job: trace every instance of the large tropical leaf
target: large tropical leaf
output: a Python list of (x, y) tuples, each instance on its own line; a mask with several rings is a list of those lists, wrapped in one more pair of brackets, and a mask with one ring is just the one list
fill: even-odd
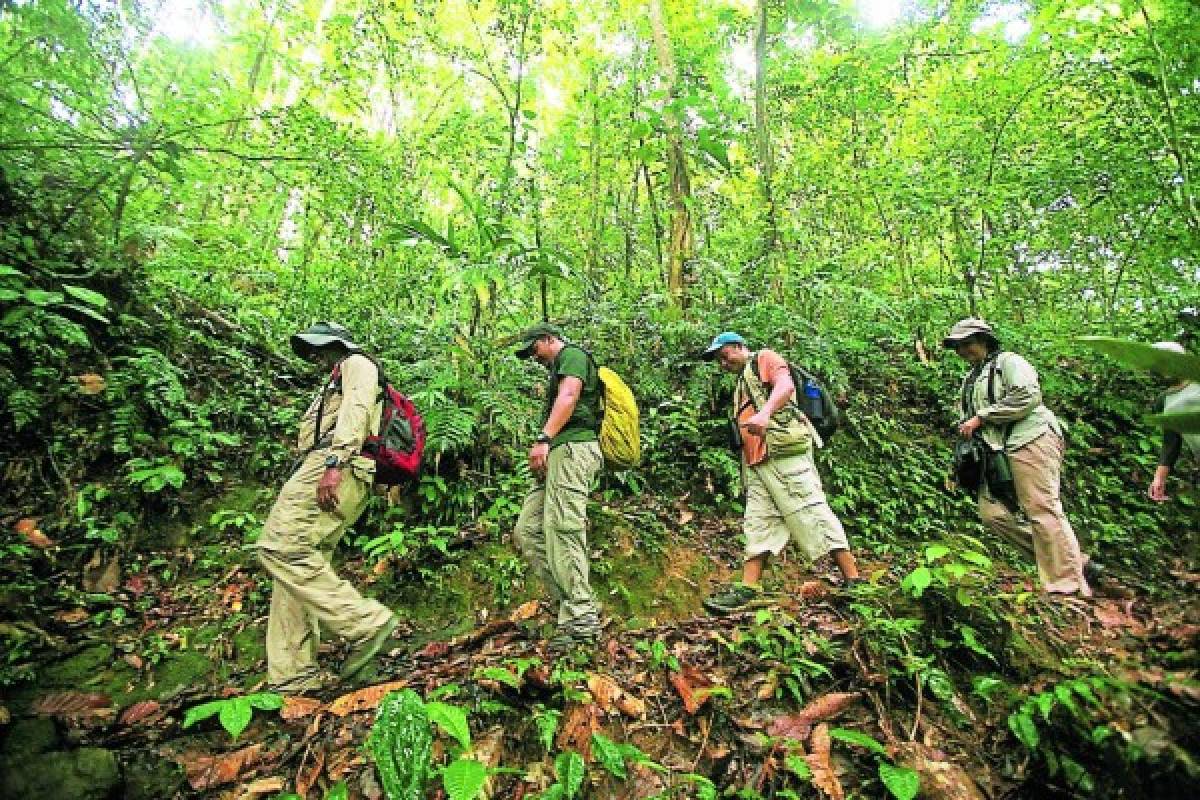
[(1200, 356), (1178, 353), (1156, 348), (1149, 344), (1108, 337), (1085, 336), (1077, 338), (1081, 343), (1090, 348), (1109, 356), (1123, 364), (1141, 369), (1150, 370), (1169, 377), (1176, 377), (1200, 382)]

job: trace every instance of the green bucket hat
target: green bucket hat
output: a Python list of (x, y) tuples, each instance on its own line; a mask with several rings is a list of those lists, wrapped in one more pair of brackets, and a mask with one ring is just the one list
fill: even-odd
[(327, 321), (314, 324), (289, 338), (292, 351), (303, 358), (314, 350), (336, 343), (340, 344), (350, 352), (361, 352), (362, 348), (354, 342), (350, 333), (345, 327), (336, 323)]
[(553, 336), (561, 339), (565, 338), (561, 329), (553, 325), (544, 323), (525, 329), (517, 339), (522, 344), (515, 354), (520, 358), (528, 358), (531, 354), (535, 343), (541, 338), (547, 336)]

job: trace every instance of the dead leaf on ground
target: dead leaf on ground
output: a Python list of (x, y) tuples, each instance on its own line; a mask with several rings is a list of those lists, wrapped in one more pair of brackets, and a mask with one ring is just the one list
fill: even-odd
[(282, 791), (285, 784), (283, 778), (277, 777), (261, 778), (249, 784), (239, 787), (239, 793), (236, 800), (254, 800), (265, 795), (274, 794)]
[(833, 770), (830, 760), (831, 741), (827, 724), (821, 723), (813, 732), (810, 743), (809, 751), (804, 757), (812, 772), (812, 784), (833, 800), (844, 800), (844, 792), (839, 780)]
[(279, 712), (280, 718), (286, 721), (293, 721), (307, 717), (313, 714), (323, 706), (322, 700), (296, 695), (292, 695), (284, 698), (283, 704)]
[(89, 613), (86, 609), (80, 608), (75, 609), (59, 611), (52, 616), (59, 622), (70, 625), (75, 625), (87, 621), (90, 617)]
[(500, 764), (504, 750), (504, 743), (507, 733), (503, 727), (496, 726), (477, 738), (473, 744), (470, 756), (483, 765), (488, 769), (489, 774), (479, 795), (480, 800), (488, 800), (493, 797), (496, 789), (496, 777), (490, 772)]
[(624, 692), (614, 679), (609, 676), (597, 673), (588, 674), (587, 683), (588, 689), (597, 704), (604, 713), (608, 713), (613, 706), (616, 699)]
[(1147, 628), (1132, 615), (1132, 601), (1124, 603), (1123, 608), (1114, 603), (1102, 600), (1095, 603), (1093, 612), (1097, 620), (1106, 628), (1125, 628), (1131, 635), (1140, 636), (1147, 634)]
[(557, 739), (557, 744), (560, 750), (571, 749), (581, 754), (587, 762), (591, 760), (591, 744), (592, 734), (601, 730), (599, 721), (600, 713), (599, 707), (593, 703), (574, 705), (566, 714)]
[(352, 713), (375, 709), (387, 694), (392, 691), (397, 691), (408, 686), (408, 681), (395, 681), (372, 686), (340, 696), (329, 705), (329, 711), (340, 718)]
[(244, 773), (248, 772), (263, 760), (265, 747), (261, 742), (232, 752), (213, 755), (190, 753), (179, 754), (176, 758), (184, 767), (188, 782), (193, 790), (202, 791), (210, 788), (235, 782)]
[(98, 394), (102, 392), (106, 389), (106, 381), (101, 375), (94, 373), (86, 373), (78, 375), (72, 376), (79, 386), (79, 390), (81, 394), (89, 396)]
[(539, 600), (531, 600), (517, 607), (509, 616), (509, 621), (515, 623), (530, 619), (537, 615), (539, 608)]
[(303, 761), (297, 772), (296, 778), (295, 791), (302, 799), (306, 798), (308, 793), (324, 771), (326, 754), (322, 746), (306, 753), (305, 758), (311, 753), (311, 760)]
[(798, 591), (799, 597), (803, 600), (808, 601), (820, 598), (829, 594), (829, 588), (824, 582), (817, 580), (808, 580), (801, 584)]
[(635, 763), (630, 766), (629, 777), (623, 787), (623, 791), (617, 796), (620, 800), (638, 800), (642, 798), (661, 797), (667, 788), (661, 776), (654, 770), (641, 763)]
[(119, 724), (123, 726), (132, 726), (138, 724), (152, 724), (162, 719), (163, 713), (161, 706), (158, 702), (151, 700), (134, 703), (122, 712), (119, 719)]
[(441, 658), (447, 654), (450, 648), (448, 643), (439, 641), (437, 642), (431, 642), (415, 654), (417, 657), (431, 659)]
[(40, 549), (47, 549), (55, 546), (55, 542), (45, 535), (40, 529), (36, 518), (22, 518), (14, 526), (15, 531), (23, 537), (31, 545)]
[(684, 666), (681, 672), (671, 672), (669, 677), (670, 681), (680, 695), (686, 711), (690, 714), (695, 714), (698, 710), (709, 698), (709, 693), (702, 690), (713, 688), (714, 682), (694, 666), (689, 664)]
[(124, 661), (135, 670), (141, 670), (144, 665), (144, 659), (138, 655), (133, 653), (129, 653), (122, 657)]
[(829, 693), (818, 698), (809, 704), (797, 714), (779, 717), (773, 720), (768, 727), (769, 736), (788, 738), (803, 741), (807, 739), (814, 724), (837, 716), (861, 697), (859, 692), (849, 693)]
[(96, 693), (86, 693), (70, 691), (63, 691), (46, 694), (37, 699), (30, 709), (40, 716), (75, 717), (102, 716), (115, 714), (115, 709), (111, 707), (111, 700), (107, 695)]
[(929, 747), (918, 742), (900, 744), (896, 750), (895, 759), (898, 763), (917, 772), (920, 785), (920, 797), (932, 800), (984, 800), (984, 796), (974, 781), (964, 769), (941, 758)]
[(679, 520), (678, 525), (684, 526), (690, 523), (695, 517), (695, 512), (685, 509), (680, 511)]

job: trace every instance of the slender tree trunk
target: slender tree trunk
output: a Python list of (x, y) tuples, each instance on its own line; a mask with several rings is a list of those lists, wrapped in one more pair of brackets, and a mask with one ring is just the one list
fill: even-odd
[(660, 270), (663, 265), (663, 249), (662, 245), (663, 231), (658, 205), (651, 181), (647, 165), (643, 162), (640, 166), (647, 192), (648, 206), (655, 236), (656, 259)]
[(682, 137), (682, 123), (671, 106), (678, 93), (678, 78), (662, 7), (662, 0), (649, 0), (649, 12), (661, 73), (667, 90), (668, 102), (664, 109), (663, 118), (666, 129), (671, 204), (672, 208), (666, 281), (669, 296), (674, 305), (683, 306), (688, 264), (694, 248), (693, 229), (690, 210), (691, 200), (690, 176), (688, 172)]
[(758, 0), (758, 13), (755, 40), (755, 91), (754, 98), (756, 150), (761, 188), (766, 209), (766, 230), (764, 234), (764, 253), (769, 263), (776, 250), (779, 240), (777, 213), (773, 191), (773, 156), (767, 107), (765, 61), (767, 45), (768, 17), (768, 0)]

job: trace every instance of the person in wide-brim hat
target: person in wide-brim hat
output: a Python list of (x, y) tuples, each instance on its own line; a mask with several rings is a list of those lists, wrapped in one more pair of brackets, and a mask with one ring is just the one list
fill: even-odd
[(1002, 351), (998, 337), (990, 323), (975, 317), (958, 320), (943, 339), (943, 345), (972, 365), (960, 388), (958, 433), (964, 438), (981, 437), (992, 451), (1007, 453), (1011, 467), (1011, 497), (984, 482), (977, 495), (980, 518), (989, 529), (1035, 560), (1043, 589), (1049, 593), (1091, 595), (1092, 591), (1084, 571), (1099, 575), (1099, 568), (1081, 551), (1078, 540), (1064, 510), (1060, 495), (1061, 473), (1065, 451), (1064, 426), (1042, 400), (1038, 372), (1018, 353)]

